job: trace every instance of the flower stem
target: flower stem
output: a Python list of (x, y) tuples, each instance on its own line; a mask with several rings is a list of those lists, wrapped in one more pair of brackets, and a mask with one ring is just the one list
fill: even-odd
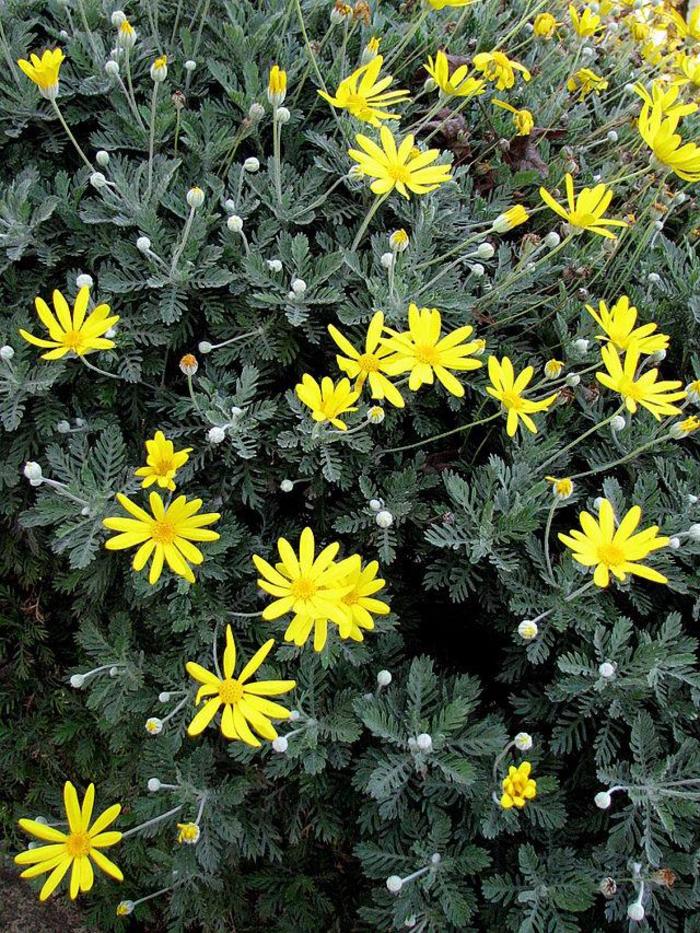
[(189, 237), (196, 209), (195, 207), (191, 207), (185, 224), (181, 241), (173, 254), (170, 270), (171, 277), (174, 274), (179, 260), (187, 244)]
[(122, 833), (122, 840), (133, 835), (174, 815), (183, 809), (183, 805), (178, 805), (170, 810)]
[(613, 414), (592, 426), (592, 427), (577, 437), (571, 442), (546, 460), (540, 465), (540, 469), (544, 469), (550, 464), (557, 460), (561, 456), (566, 453), (586, 438), (608, 424), (625, 408), (622, 404)]
[(357, 249), (372, 219), (379, 208), (388, 197), (388, 193), (376, 197), (357, 232), (350, 249), (353, 253)]
[(106, 377), (118, 380), (123, 381), (123, 377), (103, 370), (95, 366), (88, 361), (84, 356), (80, 356), (79, 358), (84, 365), (88, 368), (97, 373)]
[(61, 112), (55, 99), (51, 99), (51, 104), (62, 126), (86, 167), (93, 173), (95, 170), (92, 164), (87, 157), (78, 143), (65, 120)]
[(278, 117), (278, 108), (276, 105), (273, 109), (273, 160), (275, 168), (275, 174), (274, 178), (276, 195), (278, 204), (281, 208), (282, 203), (281, 168), (281, 123)]
[(153, 162), (155, 138), (155, 126), (157, 99), (159, 86), (160, 82), (154, 82), (150, 118), (149, 145), (148, 178), (146, 200), (150, 198), (152, 189), (153, 173)]
[(492, 421), (500, 417), (500, 411), (485, 418), (476, 420), (439, 434), (427, 438), (415, 443), (394, 448), (386, 449), (379, 452), (380, 456), (385, 454), (399, 452), (416, 448), (424, 445), (444, 438), (476, 426)]

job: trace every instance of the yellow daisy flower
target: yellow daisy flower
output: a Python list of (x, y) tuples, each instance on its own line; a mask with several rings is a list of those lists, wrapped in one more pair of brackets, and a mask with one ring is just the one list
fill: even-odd
[(664, 117), (683, 117), (695, 113), (698, 109), (698, 104), (692, 103), (676, 102), (680, 92), (680, 86), (676, 83), (667, 86), (662, 80), (657, 80), (652, 83), (651, 95), (643, 83), (637, 82), (633, 85), (633, 89), (636, 93), (649, 108), (657, 108)]
[(514, 60), (509, 59), (505, 53), (497, 51), (479, 53), (473, 57), (473, 65), (478, 71), (482, 72), (487, 80), (493, 82), (497, 90), (511, 89), (515, 83), (515, 71), (521, 72), (526, 82), (531, 80), (531, 74), (527, 68)]
[(48, 352), (41, 354), (42, 358), (50, 360), (59, 359), (70, 353), (80, 357), (99, 350), (113, 349), (115, 342), (102, 336), (119, 321), (119, 316), (115, 315), (110, 316), (110, 307), (106, 304), (100, 304), (86, 317), (90, 292), (87, 287), (82, 287), (76, 297), (72, 313), (62, 293), (55, 289), (52, 296), (55, 316), (42, 298), (37, 296), (35, 300), (35, 307), (42, 324), (46, 327), (50, 339), (39, 338), (20, 328), (19, 334), (28, 342), (36, 346), (48, 348)]
[(25, 75), (37, 85), (42, 96), (50, 100), (55, 100), (59, 90), (59, 75), (60, 67), (65, 58), (63, 51), (59, 48), (51, 50), (45, 50), (40, 59), (34, 52), (30, 56), (30, 61), (20, 58), (17, 63)]
[(439, 11), (445, 8), (462, 8), (470, 5), (476, 1), (474, 0), (427, 0), (427, 3), (434, 9)]
[(653, 551), (668, 546), (669, 537), (657, 536), (658, 526), (651, 526), (643, 531), (634, 533), (640, 522), (642, 513), (639, 506), (633, 506), (622, 519), (616, 530), (613, 506), (607, 499), (602, 499), (597, 519), (584, 510), (579, 516), (582, 530), (574, 529), (568, 534), (558, 533), (559, 540), (569, 548), (575, 561), (585, 567), (595, 567), (593, 580), (596, 585), (603, 588), (609, 586), (610, 572), (623, 583), (629, 575), (635, 575), (659, 583), (668, 583), (667, 578), (657, 571), (639, 563)]
[(520, 420), (531, 433), (537, 433), (537, 427), (530, 415), (537, 412), (545, 411), (557, 400), (557, 393), (539, 401), (534, 401), (524, 398), (523, 393), (534, 376), (534, 368), (528, 365), (516, 378), (512, 363), (506, 355), (500, 361), (491, 355), (488, 360), (488, 371), (492, 386), (485, 388), (488, 394), (499, 401), (507, 414), (506, 428), (508, 436), (514, 436)]
[(147, 440), (145, 444), (147, 452), (147, 465), (136, 469), (135, 476), (143, 477), (142, 488), (147, 488), (156, 482), (161, 489), (176, 490), (174, 478), (178, 469), (186, 463), (193, 448), (186, 448), (176, 452), (172, 441), (166, 439), (162, 431), (157, 431), (153, 439)]
[(420, 308), (411, 302), (408, 312), (408, 331), (402, 333), (389, 329), (390, 338), (383, 341), (384, 347), (396, 355), (388, 366), (392, 375), (409, 372), (409, 390), (416, 391), (424, 384), (433, 384), (435, 376), (449, 392), (457, 397), (464, 397), (465, 389), (450, 371), (469, 371), (478, 369), (483, 365), (481, 361), (468, 357), (482, 349), (479, 340), (467, 343), (473, 332), (473, 327), (467, 325), (441, 337), (441, 316), (438, 309)]
[(674, 80), (678, 85), (692, 84), (696, 89), (700, 89), (700, 56), (693, 56), (683, 53), (678, 53), (676, 57), (675, 67), (679, 73), (679, 77)]
[(396, 407), (404, 408), (405, 402), (400, 392), (389, 380), (385, 374), (388, 362), (394, 357), (392, 351), (380, 343), (384, 324), (384, 314), (378, 310), (372, 318), (367, 330), (364, 353), (354, 348), (347, 338), (342, 335), (334, 325), (329, 325), (328, 329), (332, 338), (344, 354), (336, 357), (339, 368), (351, 378), (355, 380), (355, 389), (360, 392), (368, 380), (373, 399), (385, 399)]
[(579, 91), (579, 99), (582, 100), (591, 93), (600, 93), (608, 88), (608, 81), (591, 70), (587, 68), (581, 68), (573, 74), (567, 80), (567, 89), (571, 92)]
[(502, 784), (503, 793), (501, 797), (500, 804), (503, 809), (510, 809), (514, 807), (521, 809), (525, 806), (527, 801), (536, 798), (536, 781), (530, 778), (531, 764), (524, 760), (518, 767), (510, 765), (507, 777), (503, 779)]
[(330, 377), (323, 377), (320, 385), (310, 374), (303, 374), (302, 383), (296, 385), (295, 390), (297, 395), (301, 402), (311, 409), (311, 417), (318, 423), (329, 422), (339, 430), (343, 431), (347, 430), (347, 424), (339, 418), (339, 415), (356, 411), (358, 407), (352, 404), (359, 398), (360, 393), (352, 388), (349, 379), (341, 379), (336, 386)]
[(123, 881), (122, 871), (100, 851), (121, 841), (122, 833), (117, 831), (105, 831), (114, 821), (121, 811), (121, 804), (114, 804), (101, 813), (91, 825), (95, 794), (94, 784), (88, 785), (81, 807), (74, 784), (66, 780), (64, 787), (64, 804), (68, 827), (68, 833), (32, 819), (19, 819), (19, 826), (27, 833), (49, 844), (29, 849), (16, 855), (14, 860), (17, 865), (30, 865), (20, 875), (24, 878), (32, 878), (50, 872), (40, 892), (39, 899), (45, 902), (71, 868), (70, 887), (70, 899), (75, 899), (79, 892), (87, 893), (92, 887), (94, 880), (93, 862), (101, 871), (118, 881)]
[(585, 6), (580, 15), (573, 5), (570, 5), (568, 9), (572, 25), (578, 36), (582, 38), (587, 38), (592, 36), (602, 28), (602, 22), (600, 16), (595, 13), (589, 8)]
[(269, 74), (267, 93), (268, 101), (274, 106), (279, 106), (283, 103), (286, 96), (287, 86), (287, 73), (276, 64), (271, 67)]
[(601, 354), (607, 373), (596, 373), (597, 380), (603, 385), (619, 394), (629, 412), (635, 414), (640, 406), (650, 411), (657, 421), (661, 421), (662, 416), (679, 414), (681, 409), (670, 403), (686, 398), (686, 391), (680, 388), (683, 384), (679, 381), (656, 381), (660, 372), (656, 368), (648, 370), (635, 378), (641, 355), (638, 345), (633, 342), (628, 346), (623, 363), (614, 345), (609, 343), (601, 349)]
[(656, 334), (657, 324), (649, 323), (635, 328), (638, 314), (637, 308), (631, 305), (627, 295), (622, 295), (609, 310), (605, 301), (601, 300), (597, 310), (590, 305), (585, 306), (587, 311), (603, 330), (604, 334), (597, 335), (598, 339), (607, 340), (619, 350), (626, 350), (632, 342), (636, 343), (640, 353), (651, 354), (668, 348), (670, 338), (664, 334)]
[(558, 24), (554, 16), (548, 12), (542, 12), (537, 15), (533, 22), (533, 32), (536, 37), (548, 40), (553, 37)]
[(573, 178), (568, 172), (565, 176), (568, 210), (561, 206), (544, 187), (539, 188), (540, 195), (545, 204), (567, 222), (573, 233), (588, 231), (607, 238), (616, 239), (616, 235), (604, 228), (609, 227), (628, 227), (627, 222), (609, 218), (603, 216), (612, 199), (614, 192), (603, 183), (599, 184), (592, 188), (584, 187), (576, 196), (574, 193)]
[(518, 135), (525, 136), (530, 135), (534, 127), (534, 119), (532, 113), (526, 109), (517, 109), (508, 102), (497, 99), (491, 99), (492, 104), (513, 114), (513, 123)]
[(373, 597), (385, 586), (385, 581), (377, 576), (379, 565), (377, 561), (369, 561), (363, 569), (360, 555), (353, 555), (347, 562), (348, 571), (342, 582), (352, 588), (340, 599), (347, 612), (347, 621), (339, 626), (340, 637), (344, 639), (349, 638), (356, 641), (363, 641), (363, 630), (370, 631), (374, 629), (373, 615), (387, 615), (390, 611), (390, 607), (382, 601)]
[(681, 135), (675, 132), (680, 118), (678, 114), (666, 117), (660, 105), (650, 106), (645, 102), (638, 119), (638, 128), (640, 135), (651, 151), (654, 159), (657, 163), (672, 171), (683, 180), (694, 182), (700, 181), (700, 147), (693, 142), (684, 143)]
[(197, 514), (202, 504), (202, 499), (187, 500), (184, 495), (177, 498), (166, 508), (159, 494), (151, 491), (149, 499), (152, 515), (145, 511), (120, 492), (116, 495), (117, 501), (133, 518), (109, 517), (103, 520), (104, 527), (120, 533), (104, 542), (108, 550), (120, 550), (139, 546), (132, 563), (134, 570), (141, 571), (152, 555), (152, 560), (149, 575), (149, 583), (153, 585), (159, 580), (165, 561), (173, 572), (192, 583), (196, 580), (189, 564), (200, 565), (204, 559), (202, 552), (192, 544), (193, 541), (202, 542), (218, 540), (221, 535), (204, 527), (219, 520), (220, 513), (205, 513)]
[(270, 742), (279, 736), (270, 719), (285, 720), (290, 717), (290, 712), (277, 703), (265, 698), (287, 693), (296, 686), (295, 680), (277, 680), (248, 682), (264, 661), (275, 643), (273, 638), (261, 646), (235, 678), (234, 673), (236, 665), (236, 648), (231, 626), (226, 627), (226, 644), (223, 656), (223, 677), (218, 676), (195, 662), (187, 662), (185, 666), (190, 676), (201, 685), (194, 700), (196, 706), (206, 699), (187, 728), (187, 734), (193, 737), (199, 735), (210, 723), (222, 706), (221, 731), (225, 738), (232, 740), (240, 740), (252, 747), (261, 747), (258, 735)]
[(356, 141), (363, 151), (351, 149), (348, 154), (356, 162), (358, 173), (372, 178), (371, 190), (378, 195), (385, 195), (395, 189), (405, 198), (410, 199), (410, 192), (421, 195), (429, 193), (451, 179), (451, 166), (446, 164), (432, 165), (440, 154), (438, 149), (424, 151), (414, 150), (415, 138), (411, 133), (398, 146), (388, 127), (382, 126), (380, 130), (381, 147), (362, 134), (356, 135)]
[(334, 107), (346, 110), (353, 116), (376, 127), (380, 126), (382, 120), (399, 120), (401, 115), (387, 110), (400, 102), (406, 102), (409, 96), (409, 90), (386, 90), (393, 82), (392, 76), (386, 76), (379, 80), (379, 75), (383, 62), (383, 56), (377, 55), (373, 59), (359, 68), (348, 77), (341, 81), (333, 97), (321, 89), (317, 93)]
[(486, 88), (486, 82), (469, 74), (467, 65), (461, 65), (454, 69), (451, 76), (449, 70), (449, 61), (444, 51), (440, 50), (436, 54), (435, 59), (429, 56), (425, 69), (442, 92), (447, 95), (467, 98), (483, 94)]

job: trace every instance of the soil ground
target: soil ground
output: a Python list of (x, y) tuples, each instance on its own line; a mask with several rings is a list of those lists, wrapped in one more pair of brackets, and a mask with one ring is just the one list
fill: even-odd
[(5, 933), (95, 933), (83, 925), (77, 911), (64, 901), (52, 900), (45, 904), (40, 903), (36, 894), (28, 885), (17, 877), (17, 873), (0, 860), (0, 932)]

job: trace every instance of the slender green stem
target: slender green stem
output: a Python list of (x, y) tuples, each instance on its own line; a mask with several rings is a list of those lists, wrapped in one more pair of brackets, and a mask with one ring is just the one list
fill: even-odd
[(273, 106), (273, 160), (275, 167), (275, 173), (274, 178), (277, 201), (279, 206), (282, 207), (281, 162), (281, 123), (278, 117), (278, 106)]
[(602, 472), (606, 471), (634, 459), (641, 453), (655, 445), (671, 439), (671, 434), (666, 434), (662, 436), (655, 438), (636, 448), (632, 451), (624, 456), (616, 460), (583, 472), (573, 475), (570, 479), (579, 479)]
[(181, 112), (179, 108), (176, 111), (176, 121), (174, 139), (174, 155), (177, 155), (178, 149), (179, 134), (180, 130)]
[(178, 262), (185, 248), (188, 241), (196, 209), (195, 207), (190, 207), (189, 213), (185, 225), (180, 243), (174, 252), (171, 263), (170, 270), (171, 276), (175, 272)]
[(558, 499), (554, 498), (548, 514), (544, 532), (544, 552), (548, 577), (550, 582), (554, 585), (556, 584), (554, 576), (551, 562), (549, 540), (552, 522)]
[(82, 24), (92, 50), (96, 63), (100, 60), (99, 51), (97, 47), (87, 19), (84, 7), (83, 0), (78, 0), (77, 4), (80, 17)]
[(75, 138), (64, 118), (55, 99), (52, 99), (50, 102), (62, 126), (86, 167), (90, 170), (91, 173), (94, 173), (95, 169), (85, 154)]
[(170, 41), (170, 46), (173, 47), (175, 42), (176, 37), (182, 10), (182, 0), (177, 0), (176, 11), (173, 26)]
[(128, 90), (128, 98), (130, 95), (130, 104), (135, 115), (142, 130), (145, 132), (146, 128), (141, 117), (136, 100), (132, 80), (130, 58), (130, 49), (126, 48), (125, 51), (125, 69), (127, 81), (126, 83)]
[(395, 49), (393, 49), (384, 64), (387, 71), (413, 37), (423, 24), (429, 13), (429, 9), (423, 9), (411, 27), (407, 31), (403, 38)]
[(189, 395), (198, 413), (201, 415), (203, 414), (195, 396), (192, 382), (192, 378), (190, 374), (186, 374)]
[(183, 805), (178, 805), (170, 810), (122, 833), (122, 839), (127, 838), (174, 815), (183, 809)]
[(372, 219), (379, 208), (388, 197), (388, 193), (383, 195), (375, 197), (374, 201), (366, 215), (354, 239), (350, 249), (353, 253), (357, 249)]
[(500, 411), (485, 418), (473, 421), (450, 430), (424, 439), (415, 443), (394, 448), (386, 449), (379, 452), (380, 456), (386, 454), (400, 452), (421, 447), (428, 443), (445, 438), (471, 428), (494, 420), (500, 416)]
[(193, 49), (192, 58), (196, 61), (198, 51), (202, 37), (204, 25), (208, 16), (210, 4), (210, 0), (205, 0), (203, 9)]
[(544, 469), (580, 443), (585, 439), (602, 428), (611, 423), (614, 418), (625, 408), (622, 404), (613, 414), (592, 426), (591, 428), (578, 436), (571, 442), (551, 456), (540, 465), (540, 469)]
[(152, 189), (153, 175), (153, 163), (155, 139), (155, 126), (157, 102), (158, 90), (161, 82), (154, 82), (150, 118), (149, 143), (148, 178), (146, 200), (150, 198)]
[(95, 366), (88, 361), (82, 354), (79, 358), (84, 365), (88, 368), (101, 375), (114, 379), (123, 381), (123, 377), (103, 370)]

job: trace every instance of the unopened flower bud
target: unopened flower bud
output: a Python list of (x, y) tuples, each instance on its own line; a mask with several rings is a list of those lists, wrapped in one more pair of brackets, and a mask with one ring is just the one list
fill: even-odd
[(132, 900), (121, 900), (117, 906), (116, 911), (116, 915), (120, 917), (129, 915), (133, 912), (135, 905)]
[(617, 883), (612, 877), (606, 877), (601, 880), (599, 887), (600, 892), (608, 899), (612, 898), (617, 893)]
[(428, 733), (420, 733), (416, 738), (416, 743), (418, 748), (422, 751), (430, 751), (433, 745), (432, 738)]
[(566, 376), (565, 380), (565, 384), (569, 387), (574, 388), (578, 386), (581, 382), (581, 378), (577, 373), (573, 373)]
[(565, 365), (563, 361), (555, 359), (549, 359), (544, 366), (544, 374), (549, 379), (556, 379), (562, 372)]
[(618, 133), (614, 130), (612, 130), (607, 133), (607, 141), (612, 144), (617, 143), (619, 138)]
[(278, 273), (282, 271), (283, 267), (282, 262), (278, 259), (267, 260), (267, 264), (269, 271)]
[(482, 264), (478, 263), (470, 264), (470, 272), (478, 278), (482, 278), (485, 273), (485, 268)]
[(198, 371), (199, 365), (196, 358), (193, 354), (189, 353), (181, 357), (179, 364), (180, 369), (185, 375), (190, 376), (194, 375)]
[(165, 81), (167, 77), (167, 56), (163, 55), (155, 59), (150, 69), (150, 75), (154, 83), (161, 83)]
[(514, 741), (515, 746), (521, 751), (527, 751), (531, 749), (533, 745), (533, 739), (527, 732), (520, 732), (515, 736)]
[(100, 166), (105, 167), (109, 164), (110, 160), (110, 154), (105, 150), (100, 150), (95, 154), (96, 161)]
[(43, 479), (43, 475), (41, 466), (37, 462), (27, 461), (24, 466), (23, 471), (25, 477), (33, 484), (39, 485)]
[(104, 68), (105, 72), (110, 76), (116, 76), (120, 73), (120, 68), (119, 63), (111, 59), (105, 63)]
[(597, 807), (601, 809), (608, 809), (612, 802), (612, 798), (610, 794), (605, 791), (601, 791), (596, 794), (594, 798), (594, 802)]
[(164, 691), (159, 694), (158, 698), (160, 703), (166, 703), (170, 701), (171, 695), (169, 691)]
[(285, 107), (279, 107), (276, 111), (276, 120), (281, 124), (285, 124), (289, 122), (291, 118), (291, 114), (289, 110)]
[(579, 338), (574, 341), (573, 346), (579, 353), (584, 354), (588, 351), (590, 345), (590, 341), (585, 338)]
[(258, 122), (263, 117), (265, 113), (265, 109), (261, 104), (257, 102), (253, 102), (249, 108), (248, 113), (248, 118), (254, 123)]
[(212, 426), (207, 433), (207, 438), (210, 443), (215, 444), (220, 444), (225, 440), (226, 434), (225, 429), (219, 426)]
[(201, 354), (206, 355), (212, 351), (213, 346), (210, 342), (206, 341), (201, 341), (198, 345), (198, 349)]
[(126, 19), (126, 14), (121, 10), (115, 10), (111, 15), (111, 23), (114, 27), (119, 28)]
[(75, 674), (70, 677), (70, 685), (75, 689), (79, 689), (83, 687), (85, 680), (84, 675), (80, 674)]
[(93, 287), (94, 282), (92, 277), (88, 274), (81, 274), (76, 277), (76, 286), (80, 289), (85, 287), (89, 289)]
[(378, 512), (382, 509), (383, 505), (382, 501), (378, 499), (371, 499), (368, 504), (372, 511)]
[(196, 61), (192, 60), (185, 60), (184, 67), (186, 71), (191, 73), (196, 69), (197, 65)]
[(394, 252), (385, 252), (380, 258), (381, 265), (385, 268), (389, 269), (393, 266), (394, 262)]
[(523, 640), (530, 641), (536, 637), (538, 633), (538, 626), (534, 621), (528, 620), (522, 620), (518, 626), (518, 633)]
[(229, 231), (236, 234), (240, 234), (242, 232), (244, 223), (242, 218), (238, 214), (233, 214), (228, 217), (226, 224)]
[(561, 239), (559, 235), (556, 231), (550, 231), (544, 238), (544, 243), (547, 248), (551, 250), (560, 245)]
[(394, 519), (392, 513), (385, 509), (378, 512), (375, 518), (376, 525), (383, 529), (387, 529), (392, 526)]
[(90, 184), (96, 189), (101, 189), (107, 186), (107, 180), (104, 174), (100, 172), (95, 172), (90, 175), (89, 180)]
[(377, 680), (377, 684), (381, 687), (385, 687), (389, 685), (392, 681), (392, 674), (387, 670), (382, 670), (378, 672), (376, 680)]
[(279, 736), (272, 741), (272, 746), (273, 750), (279, 753), (285, 753), (288, 749), (288, 739), (283, 736)]
[(137, 238), (136, 244), (137, 248), (140, 252), (144, 253), (148, 252), (151, 248), (151, 240), (145, 236), (141, 236)]
[(621, 415), (615, 415), (611, 421), (610, 425), (612, 431), (616, 433), (621, 431), (625, 429), (626, 425), (626, 419)]
[(700, 541), (700, 524), (694, 522), (689, 528), (687, 534), (688, 537), (695, 541)]
[(661, 276), (657, 273), (653, 272), (648, 274), (647, 279), (651, 284), (657, 284), (661, 282)]
[(668, 547), (674, 550), (681, 548), (681, 543), (680, 539), (676, 536), (669, 537)]
[(641, 904), (636, 902), (628, 906), (627, 915), (630, 920), (637, 922), (644, 920), (645, 914), (644, 908)]
[(616, 668), (614, 664), (608, 661), (601, 663), (598, 669), (600, 676), (606, 679), (612, 678), (615, 674)]
[(294, 484), (290, 479), (283, 479), (280, 483), (280, 490), (285, 493), (293, 492)]
[(163, 728), (163, 724), (162, 720), (156, 717), (151, 717), (146, 720), (145, 727), (146, 731), (151, 735), (157, 736), (162, 732)]
[(409, 236), (405, 229), (401, 228), (392, 232), (389, 238), (389, 244), (392, 250), (396, 252), (403, 252), (409, 247)]
[(188, 190), (186, 197), (187, 204), (193, 209), (197, 209), (203, 205), (205, 197), (203, 190), (199, 186), (194, 186)]
[(162, 785), (161, 781), (157, 778), (150, 778), (147, 783), (147, 788), (149, 792), (156, 792), (160, 789)]
[(385, 419), (385, 411), (380, 405), (372, 405), (367, 412), (367, 420), (372, 424), (381, 424)]
[(70, 429), (70, 423), (66, 420), (61, 420), (57, 422), (56, 427), (57, 432), (61, 434), (65, 434), (69, 433)]
[(244, 170), (250, 173), (254, 173), (258, 172), (260, 168), (260, 164), (259, 160), (255, 157), (249, 157), (244, 161), (243, 166)]
[(476, 251), (479, 258), (485, 260), (491, 259), (495, 253), (495, 247), (491, 243), (487, 242), (481, 242), (478, 246)]
[(403, 881), (401, 877), (397, 875), (391, 875), (386, 880), (386, 886), (389, 892), (395, 894), (399, 893), (401, 890), (403, 885)]
[(656, 351), (651, 355), (651, 360), (655, 363), (662, 362), (666, 357), (667, 353), (665, 349), (660, 350)]
[(307, 289), (306, 283), (303, 279), (299, 278), (294, 278), (291, 283), (291, 288), (294, 293), (300, 295), (304, 293)]
[(0, 357), (3, 361), (7, 362), (11, 361), (15, 354), (14, 350), (11, 346), (7, 345), (3, 345), (0, 349)]

